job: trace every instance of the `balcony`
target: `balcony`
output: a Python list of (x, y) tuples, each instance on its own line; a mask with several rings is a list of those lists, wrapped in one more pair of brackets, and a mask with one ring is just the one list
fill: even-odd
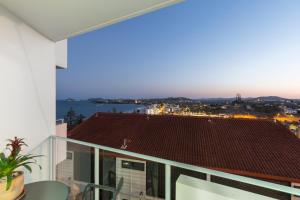
[(147, 199), (151, 200), (172, 199), (180, 200), (189, 199), (260, 199), (288, 199), (297, 200), (296, 195), (300, 195), (300, 190), (291, 186), (232, 174), (200, 167), (154, 157), (85, 142), (63, 137), (55, 136), (51, 136), (30, 153), (45, 155), (37, 160), (42, 166), (42, 170), (34, 169), (32, 174), (26, 174), (26, 183), (44, 180), (57, 180), (67, 185), (70, 189), (69, 199), (107, 199)]
[[(219, 199), (223, 200), (236, 199), (294, 199), (299, 199), (300, 191), (297, 184), (273, 182), (237, 175), (184, 163), (132, 152), (126, 150), (126, 143), (119, 149), (66, 138), (66, 125), (61, 121), (56, 122), (55, 130), (55, 78), (55, 68), (67, 68), (67, 39), (74, 36), (100, 28), (180, 2), (180, 0), (142, 0), (137, 1), (127, 0), (91, 1), (85, 4), (70, 0), (41, 2), (29, 0), (1, 0), (0, 5), (0, 43), (0, 58), (1, 70), (0, 76), (2, 96), (0, 105), (2, 113), (1, 117), (0, 134), (1, 145), (8, 138), (16, 136), (26, 138), (31, 149), (25, 149), (32, 153), (44, 156), (37, 159), (43, 170), (33, 168), (33, 174), (26, 174), (26, 183), (48, 180), (55, 180), (63, 183), (70, 188), (69, 199), (118, 199), (122, 200), (137, 199), (167, 200), (204, 199)], [(296, 171), (300, 169), (292, 169)]]

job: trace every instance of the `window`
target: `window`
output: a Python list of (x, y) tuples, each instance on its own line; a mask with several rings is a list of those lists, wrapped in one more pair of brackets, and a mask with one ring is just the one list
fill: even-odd
[(159, 163), (148, 161), (147, 160), (146, 167), (146, 195), (148, 196), (161, 198), (165, 198), (165, 165)]
[(136, 162), (122, 160), (122, 168), (130, 169), (134, 170), (143, 171), (145, 170), (145, 166), (144, 163)]
[(67, 160), (73, 160), (73, 152), (68, 151), (66, 157)]

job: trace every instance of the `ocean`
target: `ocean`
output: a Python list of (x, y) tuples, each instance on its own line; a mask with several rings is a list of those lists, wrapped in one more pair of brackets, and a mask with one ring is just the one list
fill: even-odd
[(77, 115), (81, 114), (85, 116), (85, 117), (89, 117), (96, 112), (110, 112), (114, 109), (118, 112), (122, 112), (129, 113), (135, 111), (135, 110), (144, 108), (144, 106), (143, 105), (131, 104), (98, 104), (92, 103), (88, 101), (73, 101), (57, 100), (56, 103), (56, 119), (63, 119), (64, 117), (71, 108), (75, 111)]

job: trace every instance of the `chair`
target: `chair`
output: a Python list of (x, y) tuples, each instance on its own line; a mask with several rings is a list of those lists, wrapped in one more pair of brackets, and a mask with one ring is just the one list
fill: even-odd
[(99, 185), (91, 183), (86, 186), (83, 193), (82, 200), (95, 200), (95, 191), (96, 189), (99, 190), (111, 192), (113, 195), (112, 200), (116, 200), (118, 194), (119, 194), (121, 189), (123, 185), (124, 180), (122, 176), (116, 188), (102, 185)]

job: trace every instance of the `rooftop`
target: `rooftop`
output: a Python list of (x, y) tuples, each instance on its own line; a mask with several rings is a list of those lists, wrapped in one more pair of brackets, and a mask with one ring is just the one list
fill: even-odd
[(161, 115), (122, 114), (104, 113), (96, 113), (83, 123), (71, 131), (69, 137), (74, 139), (111, 147), (119, 149), (124, 148), (124, 141), (126, 138), (126, 150), (133, 152), (180, 162), (207, 168), (215, 169), (236, 174), (280, 181), (296, 182), (300, 182), (300, 142), (291, 132), (282, 125), (272, 121), (252, 119), (231, 119)]

